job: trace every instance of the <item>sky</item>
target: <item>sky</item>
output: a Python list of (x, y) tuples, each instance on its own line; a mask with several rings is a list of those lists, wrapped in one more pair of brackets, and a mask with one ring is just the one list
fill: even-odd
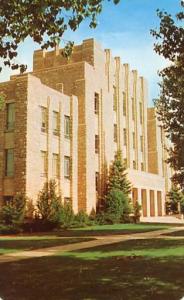
[[(156, 9), (165, 10), (173, 15), (174, 14), (181, 10), (180, 4), (180, 0), (120, 0), (119, 4), (115, 5), (110, 1), (105, 0), (102, 14), (98, 18), (98, 25), (96, 29), (92, 29), (88, 28), (89, 22), (85, 21), (76, 32), (69, 31), (65, 34), (64, 39), (73, 41), (77, 44), (79, 44), (85, 39), (90, 38), (94, 38), (101, 43), (102, 47), (111, 49), (113, 56), (120, 56), (122, 63), (129, 63), (132, 69), (137, 69), (140, 75), (145, 77), (148, 81), (149, 93), (149, 98), (148, 100), (149, 106), (152, 106), (152, 99), (158, 97), (159, 93), (158, 81), (159, 83), (158, 71), (169, 63), (155, 53), (153, 50), (154, 39), (150, 34), (150, 29), (154, 29), (159, 28), (159, 19), (156, 14)], [(39, 49), (39, 45), (34, 43), (29, 37), (21, 44), (19, 48), (17, 61), (28, 65), (28, 71), (32, 71), (32, 58), (34, 50)], [(0, 73), (0, 82), (8, 80), (10, 75), (15, 74), (17, 71), (12, 72), (8, 67)]]

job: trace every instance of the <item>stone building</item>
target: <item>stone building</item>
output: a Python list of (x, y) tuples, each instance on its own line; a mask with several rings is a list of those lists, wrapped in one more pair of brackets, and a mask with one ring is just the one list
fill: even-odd
[(33, 72), (24, 75), (12, 76), (10, 81), (0, 84), (0, 91), (6, 95), (6, 104), (5, 109), (0, 111), (0, 200), (9, 199), (17, 192), (24, 192), (29, 197), (35, 200), (39, 191), (47, 179), (55, 178), (62, 195), (63, 201), (68, 201), (72, 204), (74, 211), (84, 210), (89, 213), (96, 208), (98, 200), (103, 192), (105, 177), (116, 150), (121, 150), (123, 162), (127, 167), (128, 176), (132, 184), (132, 198), (134, 202), (139, 201), (142, 205), (143, 216), (150, 216), (163, 215), (165, 196), (169, 183), (169, 168), (164, 165), (164, 148), (159, 135), (160, 128), (153, 109), (147, 109), (148, 96), (147, 91), (147, 84), (144, 78), (139, 76), (137, 70), (130, 70), (129, 64), (122, 64), (119, 57), (113, 58), (110, 50), (103, 50), (99, 44), (91, 38), (83, 41), (81, 45), (75, 46), (71, 58), (68, 60), (61, 55), (61, 49), (57, 48), (53, 51), (47, 52), (40, 50), (34, 52), (33, 67)]

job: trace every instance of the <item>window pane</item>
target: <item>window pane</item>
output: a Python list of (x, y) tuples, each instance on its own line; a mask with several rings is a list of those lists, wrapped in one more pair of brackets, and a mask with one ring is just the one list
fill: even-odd
[(123, 94), (123, 115), (126, 116), (126, 95), (124, 91)]
[(66, 138), (70, 138), (70, 117), (69, 116), (65, 116), (64, 119), (64, 133)]
[(114, 142), (118, 143), (117, 142), (117, 124), (114, 124)]
[(95, 93), (94, 107), (95, 114), (98, 114), (99, 112), (99, 94), (97, 93)]
[(53, 154), (52, 166), (53, 172), (53, 177), (59, 178), (57, 177), (59, 177), (59, 155), (57, 154)]
[(124, 145), (127, 145), (127, 133), (125, 127), (123, 130), (124, 141)]
[(10, 130), (14, 129), (15, 117), (15, 103), (10, 103), (8, 104), (7, 105), (7, 129)]
[(64, 176), (67, 178), (71, 177), (70, 176), (70, 157), (66, 156), (64, 158)]
[(47, 152), (45, 151), (41, 151), (41, 153), (42, 167), (41, 172), (43, 176), (46, 176), (47, 172)]
[(139, 105), (140, 109), (140, 122), (142, 125), (143, 121), (143, 114), (142, 107), (142, 103), (140, 101)]
[(47, 126), (47, 109), (45, 107), (41, 107), (41, 130), (42, 132), (46, 132)]
[(99, 153), (99, 136), (97, 135), (95, 135), (95, 153)]
[(117, 87), (113, 86), (113, 110), (116, 111), (117, 109), (117, 95), (116, 88)]
[(53, 131), (54, 135), (59, 135), (59, 113), (54, 111), (53, 114)]
[(12, 149), (7, 149), (5, 153), (6, 153), (6, 157), (5, 172), (5, 176), (13, 176), (14, 174), (14, 150)]
[(133, 96), (132, 99), (132, 120), (135, 120), (135, 101)]

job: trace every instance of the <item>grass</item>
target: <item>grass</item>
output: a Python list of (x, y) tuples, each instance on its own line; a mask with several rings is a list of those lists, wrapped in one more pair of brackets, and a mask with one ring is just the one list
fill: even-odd
[(116, 235), (131, 234), (145, 232), (154, 231), (163, 229), (167, 229), (171, 226), (167, 225), (162, 225), (142, 224), (115, 224), (111, 225), (95, 225), (81, 228), (77, 228), (71, 229), (67, 231), (63, 231), (59, 234), (62, 236), (97, 236)]
[(23, 300), (31, 300), (35, 299), (46, 300), (104, 300), (108, 299), (113, 300), (171, 300), (176, 300), (181, 299), (184, 295), (184, 287), (183, 283), (184, 273), (184, 240), (168, 239), (149, 239), (145, 240), (131, 240), (124, 242), (87, 249), (75, 252), (71, 252), (66, 255), (59, 255), (50, 257), (38, 258), (6, 263), (1, 263), (0, 282), (0, 298), (10, 300), (16, 299)]
[(5, 254), (7, 254), (19, 251), (30, 250), (43, 249), (49, 247), (60, 246), (68, 244), (78, 243), (79, 242), (93, 240), (93, 238), (62, 238), (55, 236), (24, 236), (22, 237), (18, 236), (16, 237), (0, 237), (0, 255)]

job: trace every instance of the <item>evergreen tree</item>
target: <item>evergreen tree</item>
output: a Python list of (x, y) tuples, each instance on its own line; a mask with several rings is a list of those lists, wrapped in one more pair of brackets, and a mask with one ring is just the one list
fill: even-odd
[(37, 202), (37, 206), (38, 210), (37, 211), (41, 218), (44, 222), (49, 222), (57, 224), (60, 222), (61, 212), (62, 208), (61, 197), (57, 195), (56, 190), (56, 184), (55, 180), (49, 180), (51, 181), (45, 183), (43, 188), (41, 192), (39, 193)]
[(131, 184), (127, 178), (127, 175), (126, 170), (122, 163), (121, 151), (117, 151), (115, 158), (110, 167), (109, 176), (107, 187), (107, 193), (109, 193), (113, 189), (122, 191), (125, 195), (129, 195), (129, 194), (131, 191)]
[(183, 207), (184, 197), (183, 193), (175, 186), (173, 186), (167, 195), (168, 197), (168, 199), (166, 203), (166, 209), (167, 213), (171, 212), (174, 213), (178, 213), (179, 211), (178, 212), (179, 204), (182, 208)]

